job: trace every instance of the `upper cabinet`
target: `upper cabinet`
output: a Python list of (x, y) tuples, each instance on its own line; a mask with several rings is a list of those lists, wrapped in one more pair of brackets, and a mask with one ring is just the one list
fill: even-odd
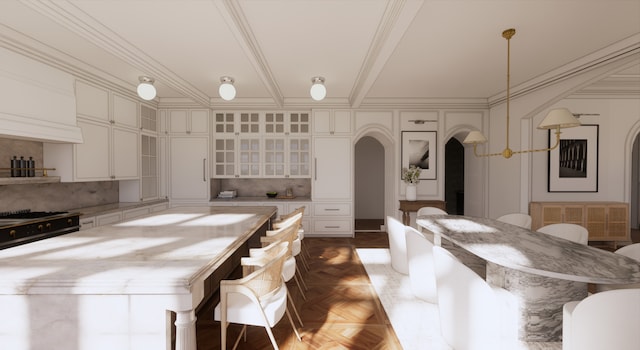
[(315, 135), (351, 135), (352, 131), (352, 116), (351, 111), (347, 110), (316, 109), (318, 110), (313, 110), (313, 131)]
[(311, 155), (310, 130), (310, 112), (284, 112), (218, 112), (214, 113), (213, 141), (214, 163), (213, 167), (214, 177), (222, 178), (237, 177), (273, 177), (277, 178), (288, 177), (310, 177), (310, 159)]
[(63, 181), (139, 180), (140, 132), (138, 125), (139, 105), (137, 101), (81, 81), (76, 81), (77, 125), (81, 128), (84, 142), (77, 144), (44, 144), (43, 148), (45, 167), (57, 168), (52, 174), (60, 176)]
[(158, 120), (158, 114), (156, 109), (147, 105), (141, 104), (140, 107), (140, 130), (147, 131), (152, 133), (156, 133), (159, 131), (158, 126), (159, 125)]
[(110, 121), (109, 108), (109, 91), (80, 81), (76, 81), (76, 112), (79, 117), (83, 117), (90, 118), (106, 122)]
[(113, 94), (112, 108), (112, 116), (110, 122), (111, 123), (118, 126), (122, 126), (134, 128), (138, 128), (138, 103), (135, 101), (117, 94)]
[(188, 135), (193, 134), (208, 135), (209, 131), (209, 110), (203, 109), (204, 110), (194, 109), (190, 110), (168, 110), (168, 132), (175, 135)]

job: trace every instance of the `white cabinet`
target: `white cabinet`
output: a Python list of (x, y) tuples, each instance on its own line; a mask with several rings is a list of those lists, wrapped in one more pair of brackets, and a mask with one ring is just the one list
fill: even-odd
[(124, 126), (132, 128), (138, 128), (138, 103), (135, 101), (119, 95), (113, 93), (112, 109), (112, 113), (111, 124), (118, 126)]
[(351, 139), (348, 137), (314, 137), (314, 173), (312, 187), (313, 185), (313, 200), (352, 200), (352, 160)]
[(119, 128), (106, 123), (98, 122), (86, 119), (78, 118), (77, 125), (82, 129), (84, 144), (43, 144), (43, 156), (46, 167), (57, 168), (49, 175), (60, 176), (62, 182), (71, 182), (139, 179), (139, 131), (133, 129)]
[(209, 131), (209, 110), (190, 109), (192, 110), (169, 110), (168, 115), (168, 125), (169, 133), (174, 134), (197, 134), (208, 135)]
[(214, 114), (214, 164), (213, 168), (214, 176), (218, 178), (249, 177), (259, 177), (262, 175), (260, 169), (262, 157), (261, 122), (260, 114), (256, 112), (219, 112)]
[(169, 195), (172, 201), (206, 202), (210, 199), (209, 192), (208, 158), (208, 137), (187, 136), (183, 137), (171, 137), (169, 141), (169, 170), (170, 174)]
[(313, 214), (313, 235), (346, 236), (353, 236), (352, 163), (351, 137), (320, 136), (314, 138), (314, 175), (312, 184)]
[(310, 123), (309, 112), (217, 112), (214, 117), (214, 176), (218, 178), (241, 177), (310, 177), (311, 170)]
[(75, 81), (76, 105), (76, 111), (77, 115), (105, 122), (110, 121), (109, 108), (109, 91), (89, 84), (82, 81)]
[(352, 131), (352, 118), (351, 111), (347, 110), (338, 110), (320, 109), (313, 111), (313, 129), (314, 135), (351, 135)]

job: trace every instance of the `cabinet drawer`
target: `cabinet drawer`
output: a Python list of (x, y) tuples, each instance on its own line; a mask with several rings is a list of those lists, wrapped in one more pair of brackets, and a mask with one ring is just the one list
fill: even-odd
[(150, 206), (150, 212), (153, 213), (161, 211), (168, 209), (168, 203), (161, 203), (163, 204), (158, 204)]
[(150, 212), (150, 208), (148, 207), (141, 207), (143, 208), (138, 208), (126, 210), (123, 213), (123, 219), (130, 219), (138, 217), (144, 215), (148, 214)]
[(351, 232), (350, 220), (314, 220), (314, 232)]
[(346, 203), (329, 203), (325, 204), (319, 203), (321, 204), (314, 204), (314, 216), (351, 216), (350, 204)]
[(105, 214), (97, 216), (96, 217), (96, 226), (101, 226), (116, 223), (122, 220), (122, 212), (114, 212), (116, 213)]
[(84, 230), (92, 228), (96, 226), (96, 220), (95, 216), (89, 216), (91, 217), (86, 217), (80, 218), (79, 222), (80, 224), (80, 230)]

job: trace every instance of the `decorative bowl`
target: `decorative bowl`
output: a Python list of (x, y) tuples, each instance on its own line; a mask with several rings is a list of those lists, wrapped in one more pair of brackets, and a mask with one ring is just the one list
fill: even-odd
[(278, 193), (276, 192), (268, 192), (266, 193), (267, 197), (271, 198), (275, 198), (276, 197)]

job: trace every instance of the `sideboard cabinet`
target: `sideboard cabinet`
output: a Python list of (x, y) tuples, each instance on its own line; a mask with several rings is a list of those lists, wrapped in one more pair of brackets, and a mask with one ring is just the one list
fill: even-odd
[(532, 218), (532, 230), (536, 230), (541, 227), (549, 224), (558, 223), (572, 223), (580, 225), (586, 228), (589, 232), (589, 241), (630, 241), (629, 204), (622, 202), (530, 202), (530, 214)]

